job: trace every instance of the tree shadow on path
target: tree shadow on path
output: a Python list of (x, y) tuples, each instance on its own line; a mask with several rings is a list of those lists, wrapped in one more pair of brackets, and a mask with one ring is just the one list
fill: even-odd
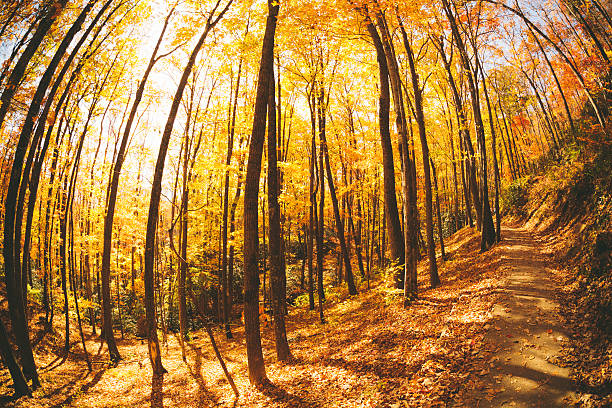
[(286, 390), (275, 384), (269, 382), (261, 388), (260, 391), (275, 402), (280, 403), (286, 404), (285, 406), (289, 407), (304, 408), (318, 408), (322, 406), (312, 401), (309, 401), (300, 396), (287, 392)]

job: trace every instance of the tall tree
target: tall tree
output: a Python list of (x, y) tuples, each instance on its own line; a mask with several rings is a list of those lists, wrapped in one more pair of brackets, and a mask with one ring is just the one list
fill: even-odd
[(259, 279), (258, 256), (259, 245), (258, 226), (258, 206), (259, 184), (263, 147), (266, 131), (266, 120), (270, 88), (270, 84), (273, 80), (274, 52), (274, 42), (280, 4), (278, 0), (268, 0), (268, 13), (262, 45), (262, 50), (258, 78), (252, 130), (246, 171), (244, 201), (244, 313), (249, 379), (252, 384), (258, 387), (264, 386), (268, 381), (266, 374), (261, 344), (259, 316)]
[(222, 9), (220, 0), (214, 6), (207, 16), (204, 30), (193, 49), (176, 90), (160, 142), (160, 147), (154, 173), (150, 200), (145, 243), (144, 264), (145, 308), (149, 356), (153, 370), (154, 375), (161, 375), (167, 370), (162, 366), (161, 355), (157, 333), (157, 322), (155, 300), (155, 281), (154, 270), (156, 239), (157, 228), (159, 219), (159, 205), (161, 196), (162, 180), (167, 152), (176, 117), (186, 85), (199, 53), (209, 33), (220, 20), (230, 7), (233, 0), (229, 0)]
[(423, 105), (422, 89), (417, 71), (416, 63), (410, 42), (409, 42), (405, 31), (403, 31), (404, 44), (407, 54), (412, 86), (416, 119), (421, 143), (423, 166), (425, 197), (427, 250), (429, 262), (430, 276), (430, 285), (433, 287), (439, 286), (440, 282), (438, 274), (434, 236), (434, 232), (432, 186), (432, 181), (429, 163), (430, 159), (429, 147), (427, 138)]
[[(79, 30), (89, 10), (84, 9), (72, 25), (56, 50), (53, 57), (42, 76), (35, 92), (17, 143), (10, 174), (10, 178), (5, 199), (3, 251), (7, 292), (11, 294), (8, 298), (12, 327), (17, 342), (25, 377), (32, 381), (33, 388), (37, 388), (39, 384), (38, 376), (30, 342), (28, 323), (26, 316), (25, 294), (23, 288), (20, 251), (21, 247), (21, 228), (16, 229), (16, 225), (20, 227), (21, 220), (17, 221), (17, 202), (21, 183), (27, 183), (22, 178), (24, 161), (31, 138), (31, 131), (34, 121), (35, 114), (52, 80), (54, 74), (70, 43)], [(10, 103), (17, 86), (25, 71), (27, 64), (53, 22), (65, 5), (66, 1), (50, 4), (45, 16), (41, 21), (38, 28), (26, 50), (13, 70), (1, 97), (2, 104), (0, 108), (0, 127), (3, 122)]]
[(138, 85), (134, 101), (124, 128), (122, 139), (112, 171), (112, 175), (106, 202), (106, 214), (104, 220), (104, 229), (102, 258), (101, 281), (103, 324), (103, 335), (108, 347), (110, 360), (116, 364), (121, 358), (113, 333), (110, 288), (110, 271), (113, 223), (115, 212), (120, 175), (125, 158), (128, 142), (140, 103), (142, 99), (148, 78), (156, 62), (166, 55), (157, 56), (161, 44), (171, 16), (174, 11), (174, 7), (166, 17), (160, 36), (157, 41), (144, 74)]
[(404, 288), (404, 268), (399, 268), (399, 266), (404, 264), (405, 256), (405, 245), (402, 233), (398, 209), (395, 184), (395, 168), (390, 133), (389, 117), (390, 103), (389, 70), (382, 42), (377, 30), (370, 18), (366, 9), (358, 9), (365, 19), (366, 27), (375, 47), (379, 72), (379, 106), (378, 110), (379, 128), (383, 158), (383, 185), (386, 222), (392, 259), (398, 264), (398, 270), (395, 275), (396, 288)]
[(484, 251), (490, 248), (496, 241), (496, 234), (489, 200), (488, 183), (487, 158), (484, 128), (480, 106), (479, 97), (479, 91), (476, 85), (476, 79), (474, 78), (472, 65), (460, 31), (455, 12), (448, 0), (443, 0), (444, 9), (452, 30), (454, 41), (458, 49), (464, 72), (467, 79), (467, 83), (470, 95), (478, 145), (480, 152), (480, 195), (482, 203), (481, 250)]
[[(332, 204), (337, 234), (341, 249), (341, 254), (344, 264), (346, 272), (346, 279), (348, 290), (350, 295), (356, 295), (357, 291), (354, 280), (351, 263), (344, 232), (344, 227), (340, 212), (339, 204), (336, 192), (333, 175), (330, 163), (328, 147), (325, 128), (322, 127), (319, 134), (321, 145), (320, 147), (321, 153), (324, 157), (324, 162)], [(319, 89), (318, 102), (321, 112), (321, 116), (320, 121), (324, 121), (327, 109), (329, 95), (326, 99), (325, 89), (321, 80)]]
[(283, 253), (281, 222), (281, 210), (279, 202), (280, 189), (279, 185), (280, 177), (278, 169), (277, 126), (276, 116), (275, 85), (273, 74), (269, 81), (268, 120), (267, 150), (268, 166), (268, 202), (269, 234), (270, 280), (276, 349), (278, 361), (287, 361), (290, 357), (290, 352), (286, 334), (285, 319), (286, 295), (283, 283), (286, 277), (285, 263)]

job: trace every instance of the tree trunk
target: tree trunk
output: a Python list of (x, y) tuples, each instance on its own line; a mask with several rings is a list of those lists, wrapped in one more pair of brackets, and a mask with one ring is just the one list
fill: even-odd
[(484, 129), (481, 113), (479, 100), (479, 96), (472, 70), (471, 64), (459, 30), (458, 25), (448, 0), (443, 0), (443, 5), (453, 33), (453, 37), (457, 46), (461, 58), (463, 69), (467, 78), (467, 82), (470, 93), (476, 133), (480, 151), (480, 165), (482, 218), (481, 250), (485, 251), (491, 247), (496, 241), (496, 235), (489, 202), (488, 184), (487, 177), (487, 159)]
[[(321, 146), (320, 148), (325, 160), (325, 165), (330, 193), (332, 201), (337, 234), (340, 244), (341, 252), (346, 272), (346, 278), (348, 289), (350, 295), (357, 295), (357, 290), (355, 284), (345, 237), (344, 232), (344, 228), (340, 214), (338, 201), (335, 189), (333, 175), (330, 164), (329, 155), (327, 144), (325, 127), (320, 125), (320, 129), (319, 136), (321, 140)], [(320, 120), (324, 125), (326, 112), (324, 90), (321, 85), (319, 96), (319, 104), (321, 111)]]
[[(33, 218), (40, 178), (47, 151), (51, 140), (51, 131), (56, 120), (53, 120), (47, 132), (42, 148), (38, 153), (37, 158), (32, 169), (29, 184), (29, 193), (24, 240), (23, 247), (23, 259), (22, 263), (27, 268), (29, 264)], [(69, 56), (66, 60), (60, 72), (57, 76), (51, 89), (46, 96), (46, 102), (44, 108), (37, 121), (36, 131), (33, 140), (39, 140), (43, 135), (48, 116), (54, 101), (54, 97), (61, 85), (63, 79), (84, 42), (94, 28), (113, 0), (108, 0), (98, 12), (88, 27), (72, 50)], [(78, 66), (72, 73), (65, 90), (62, 94), (55, 108), (57, 112), (60, 111), (67, 97), (71, 85), (80, 71), (81, 63)], [(45, 310), (48, 311), (49, 300), (47, 294), (47, 288), (45, 288), (43, 297), (46, 299)], [(44, 270), (45, 278), (48, 273), (48, 269), (45, 266)], [(20, 207), (24, 206), (22, 197)], [(58, 129), (58, 135), (62, 129)], [(86, 14), (85, 8), (82, 12)], [(23, 210), (18, 207), (19, 212)]]
[(142, 98), (149, 75), (155, 64), (158, 61), (157, 54), (170, 19), (171, 13), (166, 18), (162, 31), (159, 37), (144, 74), (139, 84), (124, 130), (116, 160), (112, 170), (112, 176), (108, 194), (106, 215), (104, 219), (104, 232), (101, 275), (102, 303), (102, 307), (104, 327), (103, 333), (109, 349), (109, 357), (112, 362), (117, 363), (121, 358), (116, 344), (112, 327), (112, 320), (110, 292), (110, 263), (112, 240), (112, 232), (120, 175), (125, 156), (132, 125), (136, 117), (137, 111)]
[[(230, 175), (228, 170), (225, 174), (224, 186), (222, 232), (222, 282), (223, 304), (223, 316), (226, 338), (229, 339), (233, 338), (230, 325), (231, 315), (231, 306), (229, 293), (228, 258), (228, 223), (229, 201), (229, 189)], [(239, 93), (243, 62), (241, 57), (239, 64), (236, 83), (236, 88), (234, 91), (233, 100), (231, 104), (231, 117), (229, 118), (228, 141), (226, 160), (225, 162), (226, 166), (230, 166), (233, 153), (233, 149), (236, 117), (237, 105)]]
[(309, 95), (311, 119), (311, 152), (309, 160), (309, 200), (309, 221), (307, 235), (307, 247), (308, 269), (308, 286), (309, 310), (315, 310), (314, 295), (314, 236), (316, 228), (315, 214), (316, 198), (316, 188), (315, 184), (316, 180), (315, 166), (316, 160), (316, 118), (314, 111), (314, 93), (311, 98)]
[(277, 131), (275, 91), (275, 83), (272, 75), (269, 81), (268, 116), (267, 154), (268, 162), (268, 202), (269, 234), (270, 280), (272, 307), (274, 321), (275, 343), (278, 361), (287, 361), (291, 358), (285, 327), (285, 312), (286, 296), (283, 284), (286, 272), (283, 258), (280, 205), (278, 199), (279, 193), (279, 173), (277, 163)]
[(31, 392), (21, 369), (16, 360), (8, 337), (6, 328), (3, 322), (0, 319), (0, 353), (2, 357), (2, 360), (9, 370), (15, 391), (14, 397), (18, 398), (25, 395), (31, 396)]
[[(389, 71), (383, 46), (378, 33), (370, 19), (366, 17), (367, 28), (376, 49), (379, 72), (380, 89), (379, 100), (379, 126), (383, 158), (383, 174), (384, 202), (386, 221), (391, 257), (394, 263), (401, 265), (405, 263), (404, 243), (397, 203), (395, 181), (395, 168), (390, 133), (389, 118), (390, 104)], [(404, 272), (401, 267), (394, 276), (396, 288), (404, 287)]]
[(442, 222), (440, 204), (440, 199), (439, 195), (438, 186), (437, 172), (434, 163), (432, 159), (430, 159), (430, 163), (433, 176), (434, 185), (436, 197), (436, 208), (438, 228), (438, 233), (440, 242), (441, 254), (442, 260), (446, 260), (446, 256), (444, 244), (444, 240)]
[(204, 30), (192, 51), (190, 57), (181, 77), (179, 84), (175, 93), (171, 107), (161, 140), (160, 147), (153, 178), (146, 233), (144, 261), (145, 261), (144, 281), (145, 293), (145, 309), (147, 324), (148, 349), (154, 375), (161, 375), (166, 371), (161, 362), (161, 355), (157, 333), (157, 323), (155, 301), (155, 287), (154, 270), (156, 235), (159, 216), (159, 206), (161, 195), (163, 174), (166, 156), (171, 135), (184, 90), (196, 60), (198, 54), (209, 32), (223, 16), (231, 4), (230, 0), (215, 18), (214, 14), (220, 5), (220, 1), (210, 13)]
[[(20, 252), (21, 240), (21, 217), (18, 210), (17, 202), (21, 184), (26, 182), (22, 177), (23, 166), (26, 153), (30, 140), (35, 113), (39, 108), (43, 97), (61, 60), (73, 37), (80, 28), (81, 21), (79, 16), (62, 41), (45, 71), (39, 83), (34, 95), (18, 140), (11, 170), (7, 194), (5, 198), (3, 251), (5, 266), (4, 270), (7, 293), (12, 294), (7, 297), (12, 329), (15, 336), (25, 377), (31, 381), (34, 389), (39, 386), (39, 381), (30, 341), (28, 323), (26, 316), (27, 299), (23, 289)], [(30, 60), (45, 36), (50, 27), (66, 5), (67, 1), (63, 0), (50, 5), (44, 10), (45, 14), (24, 52), (16, 64), (8, 79), (0, 98), (0, 126), (2, 125), (11, 102)]]
[[(183, 180), (181, 204), (180, 225), (180, 252), (178, 284), (178, 289), (177, 293), (178, 297), (179, 315), (179, 335), (182, 343), (187, 340), (187, 334), (188, 328), (186, 283), (188, 271), (187, 251), (188, 241), (189, 184), (188, 169), (188, 164), (190, 153), (190, 146), (188, 134), (188, 128), (191, 114), (188, 114), (187, 125), (184, 138), (183, 161)], [(182, 351), (184, 360), (186, 361), (185, 348), (183, 343)]]
[(482, 66), (480, 70), (483, 78), (483, 91), (485, 96), (487, 107), (491, 136), (491, 145), (493, 158), (494, 174), (494, 181), (495, 193), (494, 202), (496, 217), (496, 226), (495, 230), (496, 234), (496, 242), (501, 242), (501, 216), (499, 203), (500, 189), (500, 173), (497, 158), (497, 153), (496, 132), (493, 117), (492, 108), (486, 83), (486, 79), (484, 76), (484, 70)]
[(468, 213), (468, 219), (471, 227), (473, 222), (471, 211), (471, 203), (474, 203), (476, 215), (476, 224), (478, 229), (481, 229), (482, 211), (482, 207), (476, 179), (476, 164), (474, 151), (471, 140), (467, 119), (465, 113), (462, 99), (453, 75), (450, 62), (447, 58), (442, 40), (437, 43), (438, 50), (447, 72), (448, 80), (453, 96), (459, 129), (460, 143), (460, 147), (466, 156), (462, 162), (466, 174), (465, 179), (464, 188), (467, 188), (465, 197), (466, 201), (466, 210)]
[[(426, 230), (430, 276), (430, 285), (434, 288), (440, 284), (437, 265), (434, 235), (432, 186), (430, 168), (427, 164), (431, 161), (429, 151), (425, 125), (425, 119), (423, 109), (422, 90), (420, 85), (413, 54), (410, 44), (405, 35), (405, 47), (407, 52), (409, 67), (411, 75), (416, 117), (421, 143), (422, 155), (424, 174), (424, 180), (426, 216)], [(442, 252), (444, 256), (443, 242), (442, 244)]]
[(275, 0), (268, 0), (268, 14), (262, 46), (262, 52), (258, 77), (255, 107), (245, 182), (244, 211), (244, 305), (245, 333), (250, 383), (257, 387), (261, 387), (268, 383), (262, 351), (259, 318), (259, 279), (258, 256), (259, 241), (258, 232), (258, 201), (263, 145), (265, 138), (267, 109), (270, 83), (273, 79), (274, 51), (274, 39), (279, 8), (279, 2)]

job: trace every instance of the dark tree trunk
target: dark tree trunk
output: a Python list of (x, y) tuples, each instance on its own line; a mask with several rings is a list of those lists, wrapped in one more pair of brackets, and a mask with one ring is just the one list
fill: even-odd
[[(11, 170), (7, 194), (5, 198), (3, 251), (5, 266), (4, 270), (7, 293), (12, 294), (7, 297), (9, 308), (12, 329), (15, 336), (25, 377), (32, 381), (33, 388), (37, 388), (39, 384), (38, 376), (30, 342), (28, 323), (26, 316), (27, 299), (23, 289), (20, 252), (21, 240), (21, 213), (18, 209), (17, 202), (21, 184), (26, 184), (25, 177), (22, 181), (23, 164), (30, 141), (34, 118), (59, 63), (74, 36), (79, 30), (86, 13), (79, 16), (62, 41), (45, 71), (39, 83), (34, 95), (18, 140)], [(0, 127), (3, 122), (14, 94), (25, 72), (27, 65), (54, 21), (66, 5), (67, 0), (57, 2), (57, 6), (49, 4), (45, 11), (45, 16), (40, 22), (36, 32), (21, 56), (8, 79), (1, 97), (0, 114)], [(33, 143), (32, 149), (36, 148)]]
[[(324, 319), (323, 304), (324, 299), (323, 280), (323, 244), (324, 234), (321, 230), (324, 225), (324, 220), (322, 220), (321, 208), (325, 206), (321, 204), (321, 199), (314, 205), (313, 212), (315, 239), (317, 251), (317, 261), (316, 259), (317, 267), (316, 269), (317, 273), (316, 277), (317, 279), (317, 294), (320, 323), (325, 323)], [(319, 182), (319, 187), (324, 187), (323, 183)]]
[[(344, 232), (344, 228), (340, 214), (338, 200), (336, 194), (333, 178), (333, 174), (331, 169), (327, 144), (325, 128), (321, 127), (319, 134), (321, 141), (321, 152), (324, 156), (325, 162), (325, 166), (331, 198), (332, 200), (334, 216), (336, 225), (336, 230), (340, 244), (341, 252), (346, 272), (346, 278), (348, 289), (350, 295), (357, 295), (357, 290), (355, 284), (345, 237)], [(319, 104), (321, 111), (321, 115), (320, 120), (325, 124), (325, 117), (326, 113), (324, 89), (321, 87), (319, 95)]]
[(168, 147), (175, 120), (188, 79), (195, 64), (197, 56), (208, 34), (226, 12), (231, 4), (230, 0), (215, 18), (214, 14), (221, 3), (216, 5), (210, 13), (204, 30), (192, 51), (187, 64), (183, 72), (175, 94), (161, 140), (160, 147), (154, 173), (151, 194), (147, 224), (144, 259), (145, 263), (144, 277), (145, 297), (145, 310), (147, 325), (148, 349), (154, 375), (160, 375), (167, 371), (162, 365), (161, 354), (157, 332), (157, 322), (155, 302), (155, 283), (154, 270), (156, 237), (159, 215), (159, 206), (161, 195), (163, 174)]
[[(23, 258), (22, 263), (26, 269), (29, 267), (29, 263), (32, 225), (41, 172), (51, 138), (51, 131), (53, 127), (54, 120), (48, 130), (42, 148), (39, 152), (31, 173), (29, 184), (29, 193), (23, 249)], [(84, 42), (112, 2), (112, 0), (108, 0), (99, 11), (69, 55), (49, 92), (46, 96), (46, 102), (43, 111), (38, 119), (36, 130), (33, 140), (37, 144), (44, 132), (48, 116), (54, 101), (54, 97), (61, 85), (63, 79)], [(81, 63), (72, 74), (67, 86), (56, 106), (56, 111), (61, 110), (70, 88), (70, 84), (74, 81), (80, 71)], [(23, 196), (18, 204), (18, 212), (22, 212), (23, 202)], [(47, 288), (44, 289), (44, 296), (48, 305)], [(47, 275), (48, 271), (46, 267), (43, 272)], [(86, 14), (86, 9), (84, 9), (82, 14)], [(90, 2), (88, 6), (93, 4), (95, 2)], [(25, 185), (20, 188), (25, 189)], [(16, 221), (20, 221), (17, 216)]]
[(112, 232), (120, 175), (125, 156), (132, 125), (137, 113), (138, 107), (143, 95), (148, 77), (157, 60), (156, 56), (168, 23), (169, 15), (166, 21), (144, 74), (139, 84), (133, 104), (126, 123), (115, 163), (112, 170), (112, 175), (108, 193), (106, 214), (104, 220), (104, 231), (101, 276), (102, 305), (104, 338), (107, 343), (109, 351), (109, 356), (112, 362), (117, 363), (121, 358), (116, 343), (112, 327), (111, 297), (110, 294), (110, 270), (112, 243)]
[[(400, 71), (394, 49), (392, 38), (383, 15), (380, 11), (377, 15), (382, 36), (382, 44), (386, 55), (392, 92), (394, 96), (394, 104), (396, 112), (396, 122), (399, 135), (400, 152), (402, 159), (404, 181), (403, 185), (404, 199), (403, 213), (404, 221), (404, 232), (405, 263), (404, 272), (404, 308), (417, 296), (417, 263), (419, 256), (418, 244), (419, 222), (419, 217), (417, 205), (417, 195), (416, 162), (411, 121), (409, 128), (403, 99), (402, 86)], [(408, 45), (407, 34), (400, 19), (397, 18), (405, 46)], [(408, 140), (408, 129), (410, 129), (410, 144)]]
[(457, 22), (448, 0), (443, 0), (443, 5), (453, 33), (453, 37), (458, 49), (460, 55), (464, 73), (466, 74), (468, 87), (470, 92), (471, 99), (477, 138), (480, 151), (480, 181), (482, 213), (482, 220), (481, 250), (484, 251), (490, 248), (496, 242), (496, 234), (489, 202), (487, 161), (486, 147), (484, 129), (481, 113), (479, 99), (479, 95), (468, 54), (461, 36)]
[(268, 116), (267, 154), (268, 162), (268, 202), (269, 234), (270, 280), (272, 307), (274, 321), (275, 343), (278, 361), (287, 361), (291, 358), (285, 327), (285, 314), (286, 296), (284, 282), (286, 271), (283, 256), (280, 205), (278, 199), (280, 193), (279, 182), (279, 174), (277, 162), (277, 132), (275, 90), (275, 83), (272, 75), (269, 81)]
[(481, 65), (481, 71), (483, 78), (483, 91), (485, 96), (487, 107), (491, 136), (491, 146), (493, 158), (494, 174), (494, 181), (495, 193), (494, 202), (496, 217), (496, 223), (495, 234), (496, 242), (501, 242), (501, 216), (499, 203), (500, 189), (500, 172), (497, 157), (497, 153), (496, 132), (493, 117), (493, 112), (486, 83), (486, 79), (484, 76), (484, 71)]
[[(405, 256), (404, 240), (401, 228), (396, 195), (395, 178), (395, 168), (390, 133), (389, 117), (390, 105), (389, 71), (383, 46), (378, 32), (367, 16), (366, 21), (368, 31), (373, 40), (376, 51), (379, 70), (380, 91), (379, 98), (379, 125), (383, 158), (384, 203), (387, 229), (392, 261), (400, 265), (404, 264)], [(396, 288), (404, 287), (404, 271), (399, 267), (395, 277)]]
[[(226, 338), (229, 339), (233, 338), (230, 325), (231, 315), (231, 305), (229, 293), (230, 291), (230, 281), (228, 273), (228, 223), (229, 201), (229, 194), (230, 174), (226, 170), (224, 184), (222, 231), (222, 282), (223, 304), (223, 316)], [(234, 91), (233, 100), (230, 105), (231, 113), (229, 120), (228, 139), (227, 153), (225, 163), (228, 167), (231, 163), (233, 151), (237, 105), (239, 93), (243, 62), (241, 58), (239, 64), (236, 83), (236, 88)]]
[[(430, 285), (434, 288), (440, 284), (437, 265), (436, 256), (434, 234), (432, 185), (430, 167), (427, 165), (430, 161), (430, 157), (425, 125), (425, 119), (423, 109), (422, 90), (420, 85), (413, 53), (410, 44), (405, 35), (405, 47), (407, 52), (410, 71), (411, 75), (416, 117), (421, 143), (422, 155), (424, 174), (424, 180), (426, 216), (426, 228), (427, 244), (430, 274)], [(443, 243), (442, 245), (442, 253), (444, 254)]]
[(446, 70), (450, 87), (452, 92), (459, 127), (460, 145), (462, 151), (466, 157), (462, 162), (466, 174), (465, 179), (464, 187), (466, 203), (466, 210), (468, 213), (468, 219), (471, 227), (473, 223), (471, 211), (471, 204), (473, 201), (476, 212), (476, 224), (478, 229), (481, 229), (482, 211), (482, 207), (476, 179), (476, 166), (475, 155), (468, 128), (468, 124), (463, 105), (463, 102), (452, 72), (451, 63), (447, 58), (442, 40), (436, 44)]
[(446, 261), (446, 256), (444, 244), (443, 228), (442, 223), (440, 203), (440, 199), (439, 195), (438, 186), (437, 172), (434, 163), (432, 159), (430, 159), (431, 169), (433, 174), (433, 178), (436, 197), (436, 208), (438, 228), (438, 233), (440, 242), (441, 254), (442, 259)]
[(279, 2), (274, 0), (268, 0), (268, 14), (262, 46), (262, 51), (259, 70), (253, 122), (245, 182), (244, 211), (244, 306), (245, 332), (250, 383), (257, 387), (261, 387), (268, 383), (262, 351), (259, 318), (259, 279), (258, 256), (259, 243), (258, 230), (258, 206), (259, 184), (263, 147), (265, 138), (267, 109), (270, 83), (273, 79), (274, 51), (274, 40), (279, 6)]
[(180, 244), (179, 246), (180, 256), (178, 268), (178, 286), (177, 290), (179, 314), (179, 335), (182, 346), (183, 359), (186, 360), (184, 343), (187, 339), (188, 325), (186, 284), (188, 272), (187, 250), (188, 244), (188, 227), (189, 195), (189, 188), (188, 165), (190, 153), (190, 146), (188, 134), (191, 111), (191, 106), (189, 110), (184, 138), (183, 159), (183, 178), (180, 219)]
[(0, 319), (0, 353), (2, 357), (2, 360), (9, 370), (15, 391), (15, 397), (18, 398), (25, 395), (31, 396), (31, 392), (21, 369), (15, 358), (7, 333), (4, 323)]
[(314, 92), (311, 100), (309, 98), (311, 110), (311, 152), (309, 160), (309, 168), (310, 172), (309, 183), (309, 221), (307, 235), (307, 247), (308, 269), (308, 287), (309, 307), (310, 311), (315, 309), (314, 296), (314, 236), (316, 229), (315, 213), (316, 199), (316, 188), (315, 183), (316, 175), (315, 171), (316, 155), (316, 117), (314, 111)]

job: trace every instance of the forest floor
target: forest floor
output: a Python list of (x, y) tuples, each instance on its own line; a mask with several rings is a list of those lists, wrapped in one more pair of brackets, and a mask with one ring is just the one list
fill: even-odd
[[(170, 334), (162, 356), (167, 373), (161, 381), (153, 381), (145, 342), (137, 339), (119, 340), (119, 346), (123, 359), (116, 367), (108, 366), (106, 350), (94, 336), (86, 344), (93, 355), (94, 369), (90, 373), (80, 354), (72, 354), (60, 365), (61, 336), (48, 336), (37, 343), (36, 350), (43, 385), (32, 397), (4, 403), (11, 407), (142, 407), (151, 405), (151, 395), (163, 396), (163, 407), (472, 407), (571, 406), (579, 400), (567, 370), (554, 363), (567, 334), (557, 314), (557, 286), (563, 274), (549, 265), (550, 255), (543, 240), (521, 227), (504, 225), (502, 242), (486, 253), (479, 253), (479, 235), (474, 229), (464, 228), (448, 240), (448, 260), (440, 264), (442, 286), (429, 290), (426, 280), (420, 282), (420, 295), (407, 310), (401, 307), (401, 294), (385, 283), (389, 278), (376, 280), (368, 292), (363, 282), (359, 296), (348, 297), (343, 292), (325, 304), (326, 324), (320, 325), (317, 311), (290, 308), (288, 319), (288, 339), (294, 359), (288, 364), (276, 362), (272, 328), (263, 327), (263, 344), (267, 373), (273, 385), (261, 392), (249, 386), (243, 328), (239, 323), (233, 329), (235, 339), (226, 341), (220, 330), (216, 332), (217, 342), (240, 391), (240, 397), (236, 400), (216, 359), (205, 331), (192, 333), (184, 363), (178, 339)], [(0, 395), (10, 395), (7, 375), (2, 373)], [(419, 276), (427, 276), (427, 264), (426, 260), (419, 265)], [(81, 350), (75, 333), (73, 351)]]

